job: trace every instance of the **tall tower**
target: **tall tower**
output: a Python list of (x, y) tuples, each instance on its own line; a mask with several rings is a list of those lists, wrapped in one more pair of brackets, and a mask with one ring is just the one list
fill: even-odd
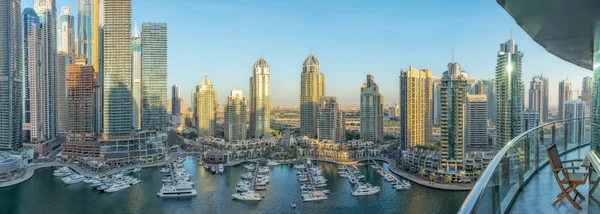
[(444, 72), (440, 87), (441, 91), (441, 137), (442, 157), (443, 161), (447, 162), (462, 163), (464, 151), (465, 121), (465, 107), (467, 99), (467, 74), (461, 68), (459, 63), (452, 61), (454, 62), (448, 63), (448, 70)]
[(103, 57), (102, 72), (103, 108), (102, 112), (103, 116), (103, 138), (114, 136), (125, 136), (130, 134), (133, 128), (131, 120), (132, 108), (131, 79), (132, 56), (131, 29), (131, 0), (104, 0), (103, 9), (104, 9), (103, 24)]
[(441, 79), (439, 78), (434, 77), (432, 81), (433, 87), (433, 97), (432, 102), (433, 116), (432, 120), (433, 124), (435, 124), (439, 125), (441, 122), (441, 103), (440, 105), (441, 99), (441, 91), (440, 87)]
[(179, 115), (181, 114), (180, 109), (180, 98), (181, 100), (180, 93), (180, 86), (177, 84), (176, 84), (172, 86), (172, 96), (171, 94), (172, 104), (171, 111), (173, 115)]
[(242, 90), (233, 90), (228, 98), (227, 104), (225, 108), (224, 117), (224, 134), (226, 142), (234, 142), (244, 140), (246, 139), (246, 131), (247, 133), (246, 124), (246, 98), (242, 96)]
[(72, 62), (75, 55), (76, 55), (75, 48), (75, 36), (74, 32), (75, 28), (74, 23), (74, 17), (71, 13), (69, 6), (63, 6), (60, 15), (58, 16), (57, 37), (58, 44), (57, 51), (60, 53), (65, 53), (69, 59), (68, 64)]
[(250, 79), (250, 137), (259, 138), (264, 134), (270, 132), (270, 99), (271, 101), (270, 92), (270, 65), (261, 56), (253, 65), (252, 75)]
[(0, 30), (0, 77), (0, 115), (0, 150), (11, 150), (19, 148), (22, 141), (21, 137), (22, 129), (22, 62), (22, 43), (21, 0), (0, 0)]
[[(586, 104), (584, 101), (578, 99), (565, 101), (564, 112), (565, 110), (564, 118), (565, 120), (570, 119), (580, 118), (584, 118), (586, 113)], [(576, 120), (568, 121), (568, 129), (569, 127), (568, 133), (567, 140), (569, 144), (573, 144), (582, 143), (585, 133), (584, 123)], [(582, 138), (578, 140), (578, 136)]]
[(41, 105), (44, 111), (43, 115), (44, 129), (44, 139), (53, 139), (57, 133), (57, 105), (57, 66), (56, 25), (56, 10), (54, 0), (36, 0), (34, 3), (34, 8), (39, 17), (41, 30), (41, 38), (40, 43), (41, 47), (40, 56), (40, 63), (42, 68), (43, 86), (44, 93), (43, 102)]
[(68, 119), (69, 141), (78, 141), (93, 140), (95, 136), (95, 130), (94, 99), (95, 73), (92, 66), (87, 64), (87, 60), (84, 56), (80, 57), (76, 57), (74, 64), (67, 65), (68, 97)]
[(467, 101), (465, 113), (465, 121), (466, 125), (465, 130), (465, 147), (466, 151), (488, 151), (491, 149), (488, 143), (487, 120), (487, 109), (488, 105), (486, 95), (484, 94), (478, 94), (476, 95), (467, 95)]
[(300, 135), (315, 138), (317, 137), (318, 108), (319, 101), (322, 96), (324, 96), (325, 90), (325, 84), (324, 75), (320, 71), (320, 64), (317, 58), (311, 53), (304, 62), (301, 75), (300, 114)]
[(495, 79), (490, 79), (486, 89), (486, 94), (488, 106), (487, 111), (488, 109), (488, 120), (489, 120), (491, 124), (495, 124), (496, 120), (497, 112), (497, 110), (496, 81)]
[(522, 130), (521, 118), (521, 114), (523, 110), (524, 88), (522, 80), (522, 62), (523, 54), (519, 50), (513, 39), (511, 39), (500, 45), (500, 50), (497, 55), (496, 78), (497, 109), (496, 126), (497, 137), (496, 144), (496, 148), (500, 149), (513, 138), (520, 134)]
[(586, 116), (591, 116), (592, 102), (592, 98), (593, 86), (594, 82), (592, 76), (588, 76), (583, 78), (582, 85), (581, 100), (585, 102), (586, 102)]
[(40, 64), (40, 54), (41, 48), (40, 44), (41, 32), (39, 19), (33, 8), (25, 8), (23, 11), (23, 76), (23, 120), (22, 122), (23, 134), (22, 138), (23, 142), (30, 142), (34, 143), (38, 141), (38, 139), (44, 137), (43, 130), (43, 112), (41, 107), (41, 103), (43, 100), (43, 83), (42, 72)]
[(57, 71), (56, 78), (57, 76), (56, 88), (56, 92), (57, 106), (56, 110), (57, 114), (57, 129), (58, 133), (67, 133), (68, 129), (68, 121), (67, 86), (67, 66), (71, 60), (67, 53), (63, 52), (60, 52), (56, 55), (57, 59), (57, 65), (56, 69)]
[(142, 107), (142, 84), (141, 80), (142, 76), (142, 54), (141, 37), (137, 26), (135, 24), (132, 39), (132, 97), (133, 101), (132, 105), (132, 124), (136, 130), (141, 129)]
[(93, 64), (93, 57), (94, 53), (93, 48), (93, 30), (94, 30), (92, 17), (93, 15), (93, 0), (78, 0), (78, 25), (77, 29), (78, 31), (77, 36), (79, 44), (78, 45), (77, 55), (85, 55), (87, 60), (87, 64)]
[(363, 141), (370, 141), (375, 142), (383, 140), (383, 106), (384, 100), (383, 95), (379, 94), (379, 89), (377, 85), (374, 81), (374, 77), (371, 75), (367, 75), (367, 80), (361, 88), (360, 105), (360, 136)]
[(204, 80), (198, 85), (198, 89), (196, 93), (196, 105), (198, 133), (199, 136), (214, 136), (216, 128), (216, 116), (217, 112), (216, 93), (213, 85), (208, 78), (206, 74)]
[(542, 75), (534, 76), (530, 83), (529, 96), (529, 106), (528, 108), (539, 113), (540, 119), (540, 123), (544, 123), (548, 121), (548, 111), (549, 89), (548, 78)]
[(565, 107), (565, 102), (573, 99), (572, 94), (572, 89), (570, 81), (567, 79), (568, 80), (563, 80), (559, 82), (559, 87), (558, 116), (558, 120), (562, 120), (564, 119)]
[(167, 23), (162, 23), (150, 22), (142, 24), (142, 36), (141, 34), (142, 47), (142, 129), (147, 130), (162, 130), (167, 128), (167, 115), (166, 111), (167, 91)]
[(345, 125), (343, 117), (343, 113), (341, 110), (340, 104), (336, 101), (336, 97), (330, 96), (323, 96), (320, 100), (318, 127), (318, 140), (329, 140), (336, 143), (343, 143), (345, 140)]
[(418, 145), (423, 145), (431, 141), (432, 119), (431, 113), (433, 93), (432, 75), (430, 70), (426, 69), (421, 70), (411, 66), (407, 71), (401, 71), (399, 79), (400, 91), (400, 98), (399, 102), (401, 107), (400, 112), (400, 144), (401, 150), (406, 150)]

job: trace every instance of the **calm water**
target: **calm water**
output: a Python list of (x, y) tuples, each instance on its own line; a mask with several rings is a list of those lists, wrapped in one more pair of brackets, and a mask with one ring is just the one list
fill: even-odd
[[(162, 175), (159, 168), (148, 168), (141, 171), (140, 176), (143, 182), (131, 188), (114, 193), (100, 193), (83, 183), (67, 186), (58, 178), (52, 176), (53, 168), (37, 169), (35, 176), (25, 183), (12, 187), (0, 189), (0, 213), (59, 213), (63, 214), (76, 213), (235, 213), (456, 213), (468, 192), (454, 192), (429, 189), (415, 184), (407, 191), (396, 191), (372, 169), (365, 166), (359, 167), (369, 183), (381, 186), (383, 191), (375, 195), (357, 198), (350, 195), (354, 187), (344, 178), (338, 177), (336, 164), (318, 163), (328, 181), (328, 187), (331, 191), (328, 200), (313, 202), (302, 202), (298, 182), (293, 168), (286, 164), (271, 169), (271, 181), (267, 190), (260, 193), (266, 198), (260, 202), (239, 201), (230, 199), (243, 171), (243, 167), (226, 167), (224, 174), (213, 174), (202, 167), (197, 167), (195, 158), (189, 157), (185, 164), (185, 168), (196, 182), (198, 197), (186, 199), (167, 199), (159, 198), (155, 195), (161, 186)], [(297, 202), (297, 207), (294, 211), (288, 203), (293, 200)], [(388, 164), (380, 163), (386, 168)]]

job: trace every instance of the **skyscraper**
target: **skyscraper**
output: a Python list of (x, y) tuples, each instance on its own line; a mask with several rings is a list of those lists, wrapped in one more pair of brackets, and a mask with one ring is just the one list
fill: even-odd
[(586, 116), (591, 116), (592, 102), (593, 104), (592, 100), (593, 84), (594, 84), (592, 76), (588, 76), (583, 78), (582, 86), (581, 99), (582, 101), (586, 102)]
[(42, 139), (53, 139), (57, 133), (57, 105), (57, 64), (56, 66), (57, 58), (56, 25), (57, 21), (56, 16), (55, 0), (36, 0), (34, 3), (34, 8), (39, 18), (40, 24), (41, 34), (40, 47), (41, 45), (40, 57), (40, 61), (43, 80), (43, 103), (40, 104), (43, 109), (44, 134), (46, 135)]
[(343, 112), (341, 111), (340, 104), (336, 101), (336, 97), (330, 96), (323, 96), (320, 100), (319, 112), (318, 129), (318, 140), (329, 140), (336, 143), (343, 143), (345, 140), (345, 123), (343, 117)]
[(465, 121), (466, 125), (465, 130), (465, 148), (466, 152), (477, 151), (488, 151), (491, 149), (488, 143), (487, 120), (487, 98), (485, 94), (478, 94), (474, 95), (467, 95), (467, 100), (465, 114)]
[(132, 124), (136, 130), (141, 129), (142, 107), (142, 84), (141, 80), (142, 76), (142, 54), (141, 37), (137, 25), (135, 25), (134, 28), (132, 40), (132, 97), (133, 101), (132, 106)]
[[(564, 118), (565, 120), (579, 118), (584, 118), (586, 113), (586, 104), (584, 101), (578, 99), (565, 101), (565, 105), (564, 107), (565, 111)], [(567, 143), (574, 144), (583, 143), (583, 139), (585, 135), (585, 131), (584, 124), (581, 120), (573, 120), (568, 122)]]
[(465, 107), (467, 100), (467, 74), (461, 69), (460, 64), (454, 61), (448, 64), (448, 70), (444, 72), (440, 87), (441, 93), (441, 136), (442, 158), (443, 162), (462, 163), (464, 151), (465, 121)]
[(246, 98), (242, 96), (242, 90), (233, 90), (228, 98), (227, 104), (225, 108), (224, 117), (224, 132), (225, 140), (229, 142), (234, 142), (246, 139), (246, 131), (247, 133), (246, 124)]
[(67, 86), (67, 65), (70, 64), (71, 59), (69, 58), (68, 54), (60, 51), (57, 55), (57, 76), (56, 74), (57, 80), (57, 89), (56, 93), (57, 101), (57, 105), (58, 105), (56, 109), (57, 113), (57, 131), (60, 133), (68, 133), (68, 121)]
[(179, 115), (181, 114), (180, 109), (180, 86), (177, 84), (176, 84), (172, 86), (172, 96), (171, 94), (172, 104), (171, 111), (173, 115)]
[(85, 55), (88, 64), (93, 64), (93, 53), (94, 55), (93, 46), (93, 31), (96, 27), (93, 27), (92, 17), (93, 13), (93, 0), (78, 0), (78, 25), (77, 29), (78, 31), (77, 35), (78, 45), (77, 55)]
[[(147, 130), (162, 130), (167, 128), (167, 114), (166, 110), (167, 94), (167, 23), (146, 22), (142, 24), (142, 33), (141, 37), (142, 47), (142, 110), (142, 129)], [(174, 109), (171, 111), (179, 111), (179, 105)]]
[(497, 55), (496, 78), (497, 112), (496, 123), (496, 130), (497, 134), (496, 143), (496, 148), (500, 149), (513, 138), (520, 134), (522, 130), (521, 118), (521, 114), (523, 110), (524, 88), (522, 80), (522, 60), (523, 54), (519, 50), (513, 39), (511, 39), (500, 45), (500, 50)]
[(497, 112), (497, 106), (496, 85), (496, 80), (494, 79), (490, 79), (489, 82), (490, 83), (487, 87), (486, 90), (486, 94), (488, 106), (488, 120), (490, 120), (491, 124), (495, 124), (496, 120)]
[(433, 93), (432, 108), (434, 113), (433, 114), (433, 124), (435, 124), (439, 125), (441, 122), (441, 103), (440, 105), (441, 99), (441, 90), (440, 88), (441, 78), (435, 78), (434, 76), (433, 81)]
[(198, 133), (199, 136), (214, 136), (216, 128), (216, 119), (217, 110), (216, 93), (213, 85), (208, 78), (206, 74), (204, 80), (198, 85), (198, 89), (196, 93), (196, 105)]
[(367, 75), (367, 80), (361, 88), (360, 105), (360, 136), (363, 141), (370, 141), (377, 142), (383, 140), (383, 106), (384, 100), (383, 96), (379, 92), (379, 88), (374, 81), (374, 77), (371, 75)]
[(522, 122), (523, 132), (534, 128), (540, 125), (540, 113), (532, 109), (528, 109), (522, 112)]
[(58, 16), (57, 37), (58, 45), (56, 50), (60, 53), (65, 53), (67, 56), (69, 61), (67, 62), (70, 64), (76, 54), (75, 49), (75, 36), (74, 32), (75, 28), (74, 23), (74, 18), (70, 10), (70, 6), (63, 6), (60, 15)]
[(68, 119), (69, 141), (76, 141), (93, 140), (95, 135), (94, 118), (95, 120), (94, 109), (94, 88), (96, 84), (95, 81), (95, 73), (92, 66), (87, 64), (87, 60), (84, 55), (81, 57), (76, 57), (74, 64), (67, 65), (68, 107)]
[(23, 124), (22, 123), (23, 134), (22, 138), (23, 142), (30, 142), (34, 143), (45, 136), (43, 133), (44, 130), (43, 125), (43, 110), (41, 107), (41, 103), (43, 100), (43, 83), (42, 68), (40, 65), (40, 54), (41, 48), (40, 44), (41, 34), (39, 19), (35, 11), (31, 8), (25, 8), (23, 12), (23, 78)]
[(534, 76), (530, 83), (529, 94), (529, 104), (528, 108), (539, 113), (540, 117), (540, 123), (544, 123), (548, 121), (548, 111), (549, 89), (548, 78), (542, 75)]
[(22, 43), (21, 2), (20, 0), (0, 0), (0, 38), (0, 122), (0, 150), (12, 150), (20, 147), (22, 140), (22, 98)]
[(325, 90), (325, 80), (324, 76), (320, 71), (320, 64), (317, 58), (311, 53), (304, 62), (301, 75), (300, 114), (300, 135), (312, 138), (316, 138), (317, 134), (319, 103), (320, 97), (324, 96)]
[(270, 99), (270, 65), (261, 56), (253, 65), (252, 75), (250, 78), (250, 110), (250, 137), (259, 138), (264, 134), (270, 131), (270, 106), (271, 104)]
[(559, 82), (559, 91), (558, 112), (558, 117), (557, 115), (558, 120), (563, 120), (564, 118), (564, 114), (565, 102), (573, 99), (572, 94), (572, 89), (570, 81), (567, 79), (568, 80), (563, 80)]
[(430, 70), (426, 69), (420, 70), (411, 66), (407, 71), (401, 71), (399, 79), (400, 90), (400, 100), (399, 102), (401, 107), (400, 114), (400, 137), (399, 141), (401, 149), (405, 150), (418, 145), (423, 145), (430, 142), (431, 138), (432, 122), (431, 107), (433, 93), (432, 80), (432, 75)]

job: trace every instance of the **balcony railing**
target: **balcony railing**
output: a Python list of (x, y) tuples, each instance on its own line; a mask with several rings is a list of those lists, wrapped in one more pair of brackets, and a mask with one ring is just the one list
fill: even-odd
[(536, 175), (538, 171), (548, 163), (548, 159), (545, 151), (546, 147), (552, 144), (556, 144), (560, 155), (590, 143), (591, 134), (589, 118), (577, 118), (573, 119), (552, 122), (531, 129), (521, 134), (507, 143), (496, 155), (482, 174), (460, 208), (459, 213), (507, 213), (510, 209), (512, 204), (528, 181)]

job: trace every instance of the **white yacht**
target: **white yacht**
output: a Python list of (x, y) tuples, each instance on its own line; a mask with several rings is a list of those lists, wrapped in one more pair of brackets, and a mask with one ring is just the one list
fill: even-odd
[(353, 196), (359, 196), (372, 195), (377, 193), (380, 191), (380, 187), (376, 186), (374, 187), (370, 185), (359, 185), (359, 187), (353, 192), (352, 193)]
[(100, 181), (96, 180), (95, 182), (91, 183), (91, 185), (89, 186), (93, 187), (97, 187), (102, 185), (103, 183)]
[(131, 171), (133, 172), (137, 172), (141, 171), (142, 168), (138, 167), (136, 168), (135, 168)]
[(396, 190), (408, 190), (410, 187), (406, 185), (402, 182), (399, 182), (397, 183), (393, 186)]
[(323, 192), (317, 191), (313, 191), (308, 193), (302, 194), (303, 201), (307, 202), (311, 201), (315, 201), (328, 199), (328, 198)]
[(249, 180), (253, 179), (254, 177), (252, 173), (251, 172), (247, 172), (245, 173), (244, 173), (241, 175), (242, 179)]
[(161, 189), (157, 194), (158, 197), (189, 197), (196, 196), (197, 192), (191, 185), (179, 184), (174, 186), (172, 185), (163, 185)]
[(266, 173), (270, 172), (270, 169), (267, 167), (260, 167), (258, 171), (260, 173)]
[(307, 158), (306, 163), (307, 165), (311, 165), (312, 163), (310, 159), (311, 158)]
[(252, 191), (247, 191), (249, 192), (245, 192), (232, 194), (232, 197), (235, 199), (241, 200), (258, 201), (262, 200), (262, 198), (259, 193)]
[(139, 183), (142, 181), (138, 179), (134, 179), (129, 182), (131, 186), (139, 184)]
[(57, 177), (62, 177), (69, 176), (73, 173), (70, 171), (57, 171), (59, 172), (54, 172), (53, 175)]
[(213, 164), (213, 167), (212, 165), (210, 169), (213, 174), (216, 173), (217, 169)]
[(89, 184), (96, 182), (96, 180), (89, 177), (85, 177), (87, 178), (84, 180), (84, 183)]
[(294, 167), (297, 169), (305, 169), (306, 168), (305, 165), (301, 164), (299, 164)]
[(131, 185), (126, 183), (117, 183), (104, 190), (105, 192), (110, 193), (115, 192), (131, 187)]
[(62, 181), (66, 184), (68, 185), (73, 184), (79, 183), (85, 181), (85, 177), (81, 175), (71, 175), (71, 176), (63, 178)]
[(267, 162), (267, 166), (277, 166), (280, 164), (272, 160), (270, 160)]
[(224, 168), (223, 164), (219, 164), (218, 167), (218, 172), (222, 174), (224, 172)]
[(339, 175), (341, 177), (348, 178), (349, 176), (350, 175), (346, 172), (340, 172)]
[(169, 168), (165, 168), (167, 167), (163, 168), (159, 171), (162, 173), (169, 173), (170, 172)]
[(255, 170), (255, 166), (251, 164), (248, 164), (243, 166), (246, 170)]

